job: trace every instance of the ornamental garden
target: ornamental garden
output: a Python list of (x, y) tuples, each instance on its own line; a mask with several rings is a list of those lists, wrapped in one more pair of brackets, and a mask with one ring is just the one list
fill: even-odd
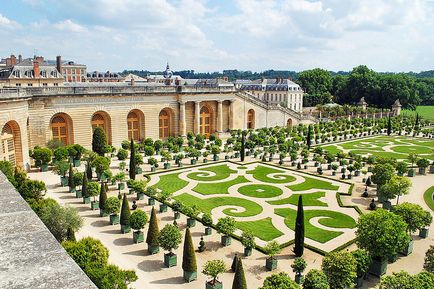
[[(286, 128), (280, 127), (231, 132), (226, 139), (189, 133), (186, 138), (174, 137), (163, 140), (124, 141), (120, 149), (110, 146), (102, 129), (95, 128), (91, 151), (77, 144), (66, 147), (54, 141), (43, 147), (33, 147), (34, 169), (29, 175), (5, 162), (0, 162), (0, 168), (71, 256), (99, 288), (152, 288), (139, 277), (148, 279), (166, 274), (171, 286), (187, 288), (246, 288), (249, 283), (261, 288), (344, 288), (361, 287), (367, 276), (383, 276), (389, 264), (402, 260), (429, 237), (432, 224), (433, 186), (419, 197), (426, 203), (410, 202), (406, 199), (413, 182), (432, 183), (434, 171), (433, 132), (429, 122), (418, 118), (398, 116), (378, 119), (358, 118), (343, 118), (330, 122)], [(407, 282), (427, 282), (429, 289), (434, 279), (432, 263), (434, 251), (434, 247), (426, 252), (423, 272), (413, 275), (403, 272), (373, 280), (385, 288)], [(108, 240), (141, 248), (135, 253), (141, 261), (134, 265), (128, 263)], [(119, 263), (110, 264), (107, 259), (110, 253)], [(290, 258), (290, 268), (281, 265)], [(139, 265), (150, 260), (149, 266)], [(233, 252), (240, 245), (244, 249)], [(77, 240), (77, 231), (83, 238)], [(100, 234), (101, 228), (109, 228)], [(179, 271), (170, 270), (179, 267)]]

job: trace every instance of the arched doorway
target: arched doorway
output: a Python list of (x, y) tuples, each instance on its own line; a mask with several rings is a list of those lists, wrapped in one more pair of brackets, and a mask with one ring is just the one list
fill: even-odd
[(64, 144), (64, 145), (68, 145), (73, 143), (72, 130), (72, 122), (69, 116), (65, 114), (61, 113), (63, 114), (58, 114), (54, 115), (50, 122), (52, 137), (53, 140), (57, 140)]
[(255, 127), (255, 111), (252, 109), (250, 109), (247, 114), (247, 129), (254, 129)]
[(172, 124), (171, 118), (171, 114), (169, 110), (168, 109), (164, 109), (160, 111), (159, 118), (159, 135), (160, 139), (165, 139), (172, 135), (171, 122)]
[(142, 112), (138, 110), (133, 110), (128, 113), (127, 117), (128, 133), (128, 138), (129, 140), (133, 139), (135, 141), (139, 141), (143, 139), (144, 137), (144, 116)]
[(207, 137), (212, 133), (212, 117), (211, 112), (208, 106), (203, 106), (200, 111), (200, 134), (201, 134)]
[(19, 126), (15, 121), (10, 121), (4, 125), (1, 131), (0, 140), (0, 160), (9, 161), (12, 165), (17, 166), (23, 166), (22, 148), (21, 139), (21, 134)]
[(91, 121), (92, 131), (96, 128), (98, 127), (102, 128), (105, 133), (106, 134), (108, 143), (111, 144), (111, 121), (110, 117), (107, 112), (99, 111), (93, 114)]
[(292, 126), (292, 119), (290, 118), (288, 118), (286, 126), (289, 128), (293, 127)]

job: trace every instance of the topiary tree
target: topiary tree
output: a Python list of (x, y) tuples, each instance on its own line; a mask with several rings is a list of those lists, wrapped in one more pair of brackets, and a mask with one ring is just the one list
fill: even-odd
[(108, 198), (107, 199), (105, 203), (105, 212), (110, 215), (110, 224), (113, 225), (118, 224), (119, 222), (119, 218), (118, 214), (120, 209), (120, 202), (118, 198), (113, 196)]
[(120, 217), (121, 231), (123, 233), (127, 233), (130, 231), (130, 227), (129, 220), (131, 214), (130, 211), (128, 199), (127, 200), (126, 194), (123, 194), (123, 198), (122, 202), (121, 213)]
[(420, 205), (412, 203), (405, 202), (401, 204), (396, 206), (395, 206), (393, 211), (396, 215), (401, 216), (404, 221), (407, 225), (407, 230), (410, 235), (420, 228), (431, 225), (432, 220), (432, 216), (430, 212), (424, 210)]
[(129, 170), (129, 176), (131, 180), (135, 180), (136, 174), (136, 165), (135, 150), (134, 141), (135, 140), (131, 139), (130, 148), (130, 153)]
[(387, 135), (390, 136), (392, 129), (391, 121), (391, 117), (389, 113), (388, 118), (387, 131)]
[(399, 198), (401, 195), (405, 195), (409, 193), (410, 188), (412, 184), (409, 178), (401, 176), (394, 175), (392, 178), (378, 189), (378, 194), (383, 198), (388, 199), (392, 199), (397, 198), (397, 200), (396, 204), (400, 203), (399, 202)]
[(217, 231), (223, 234), (221, 238), (221, 243), (225, 246), (226, 246), (230, 245), (231, 241), (231, 237), (230, 236), (235, 230), (235, 219), (231, 217), (223, 217), (225, 218), (220, 218), (217, 223), (216, 226)]
[(105, 212), (105, 206), (107, 198), (107, 195), (104, 183), (102, 181), (101, 183), (100, 190), (99, 201), (100, 217), (104, 216)]
[(243, 162), (244, 162), (245, 156), (245, 134), (243, 130), (241, 140), (240, 157), (240, 161)]
[(122, 148), (121, 147), (118, 151), (117, 156), (118, 160), (122, 161), (127, 159), (128, 157), (128, 151)]
[(203, 267), (202, 273), (208, 276), (214, 278), (211, 280), (206, 282), (212, 286), (213, 286), (218, 283), (220, 283), (218, 280), (218, 276), (226, 271), (226, 266), (223, 260), (209, 260), (211, 261), (207, 261)]
[(148, 218), (147, 214), (143, 211), (139, 209), (137, 209), (130, 215), (129, 220), (130, 227), (134, 230), (133, 235), (133, 240), (136, 244), (137, 243), (143, 242), (144, 236), (142, 231), (141, 230), (145, 227), (148, 220)]
[(92, 141), (92, 151), (93, 151), (99, 155), (104, 157), (105, 147), (107, 144), (107, 139), (106, 135), (104, 131), (101, 127), (96, 127), (93, 132)]
[(298, 289), (302, 288), (296, 283), (292, 280), (288, 274), (284, 272), (279, 272), (281, 273), (271, 275), (266, 278), (263, 283), (262, 287), (258, 288), (261, 289), (274, 289), (278, 288), (291, 289)]
[(155, 209), (153, 206), (151, 213), (151, 215), (149, 227), (147, 235), (146, 242), (148, 245), (148, 251), (150, 254), (154, 254), (158, 252), (159, 250), (159, 243), (158, 241), (159, 231), (157, 218)]
[(187, 227), (184, 240), (183, 255), (182, 268), (184, 272), (184, 279), (189, 282), (196, 279), (197, 277), (197, 267), (196, 258), (195, 254), (194, 247), (190, 231), (191, 230)]
[(241, 238), (241, 242), (245, 249), (244, 250), (244, 255), (246, 256), (250, 256), (251, 254), (252, 249), (255, 248), (256, 245), (254, 236), (252, 231), (248, 230), (244, 230), (242, 233)]
[(88, 193), (87, 186), (88, 181), (87, 176), (86, 174), (83, 174), (82, 187), (82, 194), (83, 198), (87, 198), (90, 197)]
[(407, 289), (422, 288), (418, 286), (418, 282), (415, 277), (404, 271), (399, 271), (401, 272), (393, 272), (392, 275), (386, 276), (381, 278), (380, 287), (378, 288), (383, 289)]
[(373, 167), (372, 174), (372, 181), (376, 184), (378, 189), (383, 185), (387, 183), (395, 174), (395, 169), (391, 164), (387, 163), (378, 163)]
[(93, 197), (93, 201), (95, 204), (96, 200), (96, 196), (98, 196), (100, 192), (100, 185), (96, 182), (89, 182), (87, 185), (87, 194), (89, 197)]
[(348, 252), (333, 252), (326, 255), (323, 260), (322, 265), (322, 269), (327, 277), (329, 282), (330, 287), (336, 289), (344, 289), (352, 287), (357, 276), (356, 272), (357, 268), (356, 260), (352, 254)]
[(323, 271), (315, 269), (311, 269), (306, 275), (303, 284), (303, 289), (330, 289), (328, 282), (327, 276), (325, 275)]
[(75, 188), (74, 180), (73, 178), (74, 176), (73, 167), (71, 163), (69, 166), (68, 178), (68, 182), (69, 190), (71, 193), (74, 187)]
[(236, 268), (232, 285), (232, 289), (247, 289), (247, 287), (245, 275), (243, 267), (241, 258), (238, 258), (237, 263), (238, 261)]
[(180, 231), (179, 231), (178, 227), (172, 224), (166, 224), (160, 232), (158, 238), (158, 242), (161, 247), (165, 250), (170, 252), (165, 254), (165, 266), (170, 267), (176, 265), (176, 254), (172, 252), (175, 249), (177, 249), (182, 240), (182, 236)]
[(371, 257), (367, 251), (362, 249), (358, 249), (356, 250), (351, 252), (356, 261), (356, 265), (357, 269), (356, 271), (357, 275), (357, 278), (363, 278), (365, 277), (370, 265), (372, 261)]
[(303, 255), (304, 247), (304, 236), (305, 232), (304, 221), (304, 212), (303, 208), (302, 195), (300, 195), (298, 200), (298, 204), (296, 220), (295, 225), (295, 241), (294, 252), (297, 257), (301, 257)]
[(424, 263), (423, 267), (427, 272), (434, 273), (434, 245), (431, 245), (429, 249), (427, 251), (425, 255)]
[(291, 266), (291, 267), (296, 274), (296, 276), (301, 276), (304, 270), (306, 269), (307, 265), (306, 261), (302, 258), (300, 257), (296, 257), (298, 258), (295, 258), (294, 262)]

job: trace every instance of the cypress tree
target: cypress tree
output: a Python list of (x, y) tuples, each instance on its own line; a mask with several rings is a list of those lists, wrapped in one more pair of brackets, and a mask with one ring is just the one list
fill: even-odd
[(103, 182), (101, 182), (101, 186), (99, 198), (99, 207), (101, 211), (104, 211), (105, 209), (105, 203), (107, 199), (106, 187), (105, 186)]
[(390, 115), (389, 113), (388, 120), (387, 131), (387, 135), (390, 136), (392, 128), (391, 125), (391, 120)]
[(101, 156), (104, 156), (104, 146), (108, 145), (107, 144), (107, 138), (104, 131), (101, 127), (96, 127), (94, 130), (92, 138), (92, 150)]
[(92, 168), (90, 162), (91, 161), (88, 161), (86, 167), (86, 172), (85, 172), (87, 176), (88, 180), (91, 180), (93, 176), (92, 175)]
[(70, 162), (69, 168), (68, 183), (69, 188), (72, 189), (74, 187), (73, 176), (73, 170), (72, 165)]
[(241, 162), (243, 162), (245, 157), (245, 134), (246, 133), (242, 132), (241, 144), (240, 157)]
[(235, 254), (233, 260), (232, 264), (231, 265), (231, 270), (234, 272), (236, 272), (238, 263), (238, 258), (239, 260), (238, 254)]
[(308, 149), (312, 148), (311, 147), (311, 127), (309, 124), (308, 129), (308, 130), (306, 142)]
[(415, 126), (417, 127), (419, 124), (419, 115), (417, 112), (416, 117)]
[(247, 289), (246, 279), (245, 276), (244, 272), (241, 258), (238, 258), (238, 262), (237, 264), (235, 273), (232, 286), (232, 289)]
[(88, 196), (87, 183), (88, 182), (87, 175), (85, 174), (83, 174), (82, 190), (82, 196), (85, 197), (90, 197)]
[(130, 154), (129, 171), (129, 176), (131, 180), (135, 180), (136, 174), (136, 168), (135, 151), (134, 143), (133, 139), (131, 139), (130, 148)]
[(125, 226), (128, 225), (129, 225), (129, 219), (130, 215), (131, 215), (128, 201), (125, 193), (124, 192), (123, 197), (121, 212), (120, 219), (120, 224)]
[(300, 257), (303, 255), (304, 247), (304, 237), (305, 233), (304, 220), (304, 212), (303, 208), (302, 195), (299, 196), (298, 204), (296, 220), (295, 227), (295, 243), (294, 252), (296, 256), (296, 257)]
[(155, 209), (153, 206), (151, 213), (151, 215), (149, 227), (147, 235), (146, 242), (149, 246), (158, 246), (159, 242), (158, 243), (159, 230), (156, 213)]
[(187, 227), (185, 235), (183, 251), (183, 256), (182, 269), (187, 272), (197, 272), (197, 266), (195, 253), (192, 239), (190, 231), (191, 230)]

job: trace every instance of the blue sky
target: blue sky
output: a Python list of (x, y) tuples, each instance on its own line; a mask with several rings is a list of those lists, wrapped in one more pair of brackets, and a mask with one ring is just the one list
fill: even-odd
[(0, 0), (0, 57), (22, 54), (25, 58), (37, 53), (53, 60), (59, 54), (65, 59), (87, 64), (89, 70), (109, 71), (121, 71), (125, 69), (163, 70), (167, 60), (174, 70), (193, 69), (197, 71), (212, 71), (230, 69), (261, 71), (269, 69), (302, 70), (319, 67), (331, 70), (348, 70), (362, 63), (377, 71), (417, 71), (434, 69), (434, 0), (275, 0), (214, 0), (62, 0)]

